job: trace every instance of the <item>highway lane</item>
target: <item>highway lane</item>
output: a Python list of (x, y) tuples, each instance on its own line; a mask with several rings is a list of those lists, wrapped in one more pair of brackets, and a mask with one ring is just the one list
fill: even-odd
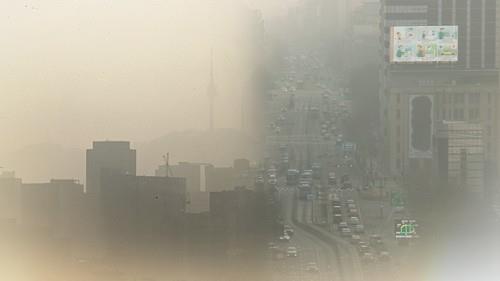
[[(335, 254), (330, 246), (304, 230), (295, 224), (295, 210), (294, 206), (295, 196), (295, 192), (294, 188), (285, 187), (280, 189), (280, 200), (281, 210), (285, 223), (293, 227), (295, 232), (290, 242), (279, 245), (284, 248), (291, 246), (295, 246), (298, 250), (298, 257), (288, 257), (282, 260), (273, 262), (274, 270), (273, 280), (295, 280), (299, 281), (306, 280), (324, 281), (341, 280), (339, 274), (339, 270), (335, 265), (336, 252)], [(312, 262), (315, 263), (320, 271), (312, 272), (307, 270), (307, 265)]]

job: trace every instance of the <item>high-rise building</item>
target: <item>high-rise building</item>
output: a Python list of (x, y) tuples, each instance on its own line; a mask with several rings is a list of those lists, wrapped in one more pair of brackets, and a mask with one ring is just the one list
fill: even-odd
[(130, 148), (130, 143), (125, 141), (95, 141), (93, 145), (92, 149), (88, 149), (86, 153), (86, 193), (98, 196), (100, 192), (100, 178), (103, 170), (110, 170), (114, 173), (128, 175), (136, 175), (136, 151)]
[(415, 177), (424, 185), (423, 179), (430, 174), (436, 126), (440, 121), (457, 121), (479, 124), (484, 131), (484, 152), (486, 164), (486, 179), (491, 179), (495, 172), (497, 143), (496, 133), (497, 123), (495, 119), (498, 87), (498, 71), (496, 62), (498, 45), (496, 36), (497, 24), (496, 14), (497, 4), (495, 0), (383, 0), (381, 4), (381, 47), (382, 67), (380, 72), (381, 86), (379, 93), (381, 107), (380, 114), (381, 124), (380, 139), (384, 141), (380, 150), (382, 173), (386, 176), (403, 176), (409, 178)]

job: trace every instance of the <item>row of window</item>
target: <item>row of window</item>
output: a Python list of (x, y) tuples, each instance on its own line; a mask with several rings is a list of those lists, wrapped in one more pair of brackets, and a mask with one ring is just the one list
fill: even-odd
[[(445, 94), (439, 95), (442, 104), (465, 104), (466, 98), (467, 96), (467, 100), (469, 104), (473, 104), (477, 105), (480, 104), (481, 98), (481, 94), (476, 92), (477, 93), (467, 93), (469, 94), (461, 93), (455, 93)], [(489, 94), (488, 97), (488, 102), (491, 102), (491, 94)]]
[(404, 14), (409, 13), (427, 13), (428, 9), (427, 5), (407, 5), (403, 6), (385, 6), (383, 11), (387, 14), (394, 13), (400, 13)]

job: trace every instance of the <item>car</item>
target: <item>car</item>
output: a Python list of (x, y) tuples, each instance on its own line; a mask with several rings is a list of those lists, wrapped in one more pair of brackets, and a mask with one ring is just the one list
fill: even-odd
[(353, 187), (351, 183), (347, 182), (345, 182), (344, 184), (343, 182), (342, 189), (345, 190), (352, 189)]
[(349, 175), (345, 174), (341, 177), (341, 183), (344, 183), (349, 181), (350, 179)]
[(256, 178), (255, 183), (257, 186), (261, 186), (264, 185), (264, 181), (265, 182), (263, 177), (261, 176), (260, 176)]
[(385, 251), (380, 251), (382, 252), (379, 252), (378, 256), (378, 260), (383, 262), (387, 262), (391, 260), (391, 256), (390, 256), (389, 252)]
[(397, 214), (401, 214), (404, 213), (405, 209), (403, 206), (398, 206), (394, 208), (394, 212)]
[(294, 234), (294, 229), (290, 227), (285, 227), (284, 230), (284, 234), (289, 235), (287, 236), (292, 237)]
[(316, 263), (314, 262), (308, 262), (310, 263), (306, 264), (305, 269), (306, 272), (314, 273), (318, 273), (319, 271), (319, 269)]
[(382, 239), (378, 239), (376, 240), (370, 240), (369, 242), (370, 246), (371, 246), (376, 249), (380, 251), (384, 251), (386, 248), (384, 243)]
[(351, 237), (351, 244), (356, 245), (360, 242), (358, 241), (361, 241), (361, 239), (360, 235), (354, 234)]
[(291, 246), (287, 248), (287, 257), (297, 257), (298, 255), (297, 248), (292, 246)]
[(342, 214), (342, 208), (340, 206), (336, 205), (334, 205), (332, 209), (333, 214)]
[(341, 231), (341, 235), (342, 237), (346, 237), (347, 238), (352, 236), (352, 232), (350, 228), (348, 227), (344, 227), (346, 228), (342, 228)]
[(349, 210), (348, 212), (351, 217), (355, 216), (357, 217), (359, 216), (359, 212), (358, 209), (349, 209)]
[(358, 248), (358, 252), (362, 254), (370, 252), (370, 247), (366, 245), (359, 245)]
[(339, 223), (339, 229), (348, 228), (349, 227), (347, 223), (348, 222), (346, 222), (343, 221)]
[(336, 184), (337, 182), (336, 178), (336, 174), (334, 172), (330, 172), (329, 174), (328, 172), (328, 183), (332, 185)]
[(268, 249), (270, 250), (274, 250), (278, 249), (278, 246), (273, 242), (269, 242), (268, 245)]
[(382, 241), (382, 239), (380, 235), (378, 234), (371, 234), (369, 237), (369, 241), (370, 245), (374, 246), (375, 245)]
[(367, 253), (363, 253), (361, 257), (361, 261), (364, 263), (373, 263), (375, 260), (375, 258), (373, 254), (369, 252), (365, 252)]
[(360, 234), (364, 233), (365, 231), (364, 226), (362, 224), (358, 224), (354, 226), (353, 229), (355, 233)]
[(352, 216), (354, 217), (350, 217), (349, 220), (349, 224), (352, 225), (359, 225), (360, 221), (358, 217)]
[(342, 222), (342, 214), (334, 214), (333, 218), (333, 222), (337, 224), (340, 224), (338, 223)]
[(268, 184), (272, 186), (275, 186), (277, 183), (277, 179), (274, 175), (274, 177), (270, 177), (268, 180)]
[(279, 241), (284, 242), (289, 242), (291, 238), (291, 237), (285, 234), (279, 237)]

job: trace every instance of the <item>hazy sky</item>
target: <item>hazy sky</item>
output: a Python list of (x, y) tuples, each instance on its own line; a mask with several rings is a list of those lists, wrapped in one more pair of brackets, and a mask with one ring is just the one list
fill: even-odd
[(266, 13), (283, 12), (284, 6), (295, 1), (277, 0), (270, 5), (263, 5), (267, 1), (221, 0), (47, 0), (15, 1), (0, 0), (0, 34), (1, 38), (0, 67), (0, 127), (2, 131), (1, 150), (16, 148), (26, 144), (45, 142), (61, 143), (67, 145), (88, 146), (93, 139), (115, 139), (146, 140), (160, 136), (170, 131), (186, 129), (203, 129), (207, 127), (207, 90), (210, 47), (214, 47), (218, 88), (216, 126), (221, 127), (238, 127), (242, 92), (252, 64), (248, 50), (247, 31), (243, 23), (242, 4), (257, 8), (264, 8)]

